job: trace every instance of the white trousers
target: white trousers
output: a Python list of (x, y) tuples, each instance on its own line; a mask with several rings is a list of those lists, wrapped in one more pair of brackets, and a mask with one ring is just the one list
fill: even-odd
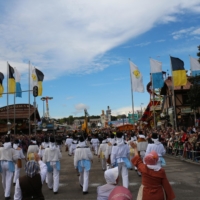
[(96, 154), (97, 156), (98, 150), (98, 145), (92, 145), (92, 146), (94, 150), (94, 154)]
[(10, 172), (8, 166), (8, 162), (6, 161), (0, 161), (2, 170), (1, 177), (2, 175), (2, 183), (4, 191), (4, 196), (6, 197), (10, 197), (11, 184), (12, 182), (13, 172)]
[(47, 172), (47, 183), (49, 188), (52, 189), (53, 187), (53, 192), (57, 192), (59, 187), (59, 173), (60, 173), (56, 168), (56, 162), (50, 162), (51, 167), (52, 165), (53, 171), (54, 172)]
[(83, 186), (83, 192), (87, 192), (88, 190), (89, 176), (89, 171), (86, 171), (85, 168), (82, 167), (82, 172), (80, 172), (79, 181), (80, 185)]
[(105, 170), (107, 169), (107, 165), (106, 160), (107, 159), (103, 158), (101, 160), (102, 169)]
[(128, 188), (129, 184), (128, 170), (124, 162), (120, 163), (118, 163), (119, 175), (121, 172), (122, 179), (122, 183), (124, 187)]
[(16, 182), (20, 175), (20, 169), (22, 168), (18, 168), (16, 163), (15, 165), (15, 170), (14, 174), (13, 183), (17, 183)]
[(132, 154), (130, 154), (129, 159), (130, 157), (130, 162), (133, 170), (133, 165), (131, 161), (133, 159), (134, 155)]

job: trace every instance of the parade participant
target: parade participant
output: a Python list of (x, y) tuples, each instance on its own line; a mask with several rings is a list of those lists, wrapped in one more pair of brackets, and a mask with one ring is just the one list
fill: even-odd
[(98, 151), (99, 142), (100, 144), (98, 137), (97, 139), (97, 134), (94, 134), (94, 138), (92, 138), (90, 143), (92, 144), (92, 147), (94, 151), (94, 155), (97, 155)]
[(19, 146), (19, 141), (17, 138), (14, 142), (13, 147), (14, 150), (15, 148), (15, 151), (18, 157), (17, 162), (15, 164), (15, 170), (14, 174), (13, 183), (14, 187), (16, 185), (16, 181), (19, 177), (20, 175), (20, 171), (22, 167), (22, 159), (25, 159), (25, 157), (22, 150)]
[(62, 139), (63, 139), (61, 135), (59, 135), (61, 134), (57, 135), (56, 140), (56, 144), (61, 152), (62, 152), (62, 143), (63, 143)]
[(74, 166), (76, 170), (80, 173), (79, 179), (79, 183), (82, 188), (83, 194), (87, 194), (88, 192), (89, 174), (89, 172), (91, 168), (91, 162), (93, 158), (90, 148), (87, 146), (83, 136), (82, 135), (79, 139), (79, 143), (75, 151), (74, 160)]
[(154, 143), (152, 144), (148, 144), (146, 151), (145, 156), (149, 154), (152, 151), (158, 152), (157, 153), (159, 157), (159, 159), (158, 163), (163, 166), (167, 165), (166, 164), (165, 159), (162, 157), (165, 155), (166, 151), (162, 143), (160, 142), (159, 141), (158, 135), (157, 133), (153, 133), (151, 138)]
[(102, 171), (106, 170), (106, 162), (105, 153), (107, 145), (107, 137), (105, 136), (104, 135), (103, 140), (99, 147), (98, 152), (98, 158), (101, 159), (102, 170), (104, 170)]
[(70, 133), (67, 137), (66, 141), (65, 142), (66, 147), (66, 151), (69, 151), (71, 145), (73, 140), (72, 137), (72, 136)]
[(149, 154), (144, 157), (144, 164), (141, 159), (138, 152), (137, 145), (132, 142), (131, 145), (134, 149), (135, 153), (134, 159), (133, 157), (132, 162), (142, 173), (142, 185), (141, 185), (138, 193), (137, 200), (171, 200), (175, 198), (175, 196), (171, 186), (166, 176), (165, 170), (159, 165), (161, 164), (157, 164), (159, 158), (157, 153), (154, 151), (150, 152)]
[(32, 137), (31, 139), (31, 143), (28, 148), (27, 153), (27, 158), (28, 160), (32, 160), (33, 158), (32, 157), (34, 156), (31, 156), (35, 153), (38, 153), (39, 152), (39, 148), (36, 141), (35, 137)]
[(105, 154), (105, 158), (107, 163), (107, 169), (112, 168), (110, 157), (111, 157), (112, 147), (115, 143), (116, 142), (115, 137), (115, 135), (113, 134), (110, 135), (111, 139), (110, 137), (110, 141), (111, 142), (107, 143)]
[(73, 141), (72, 142), (69, 150), (69, 154), (67, 155), (71, 156), (74, 155), (74, 152), (76, 148), (78, 143), (78, 139), (76, 135), (73, 136)]
[(114, 167), (116, 168), (109, 169), (104, 172), (104, 177), (107, 183), (107, 184), (100, 186), (97, 187), (97, 200), (108, 200), (108, 198), (111, 192), (116, 186), (118, 183), (118, 175), (119, 177), (118, 167)]
[(129, 190), (126, 188), (122, 186), (118, 186), (114, 188), (110, 194), (108, 198), (108, 200), (133, 200), (133, 197), (130, 191), (131, 190)]
[(44, 152), (43, 159), (47, 166), (47, 181), (48, 187), (51, 191), (52, 189), (55, 195), (56, 194), (58, 193), (59, 183), (60, 165), (60, 160), (62, 156), (60, 151), (55, 144), (55, 140), (52, 136), (50, 139), (50, 141), (49, 148), (46, 148)]
[(120, 173), (121, 173), (123, 185), (124, 187), (128, 188), (129, 184), (128, 173), (128, 169), (132, 168), (131, 167), (131, 164), (128, 158), (129, 158), (129, 155), (130, 151), (128, 145), (124, 142), (123, 137), (122, 139), (123, 133), (121, 132), (117, 132), (116, 135), (116, 144), (113, 145), (111, 155), (111, 162), (112, 166), (118, 166), (119, 172)]
[(40, 160), (40, 158), (38, 154), (34, 153), (34, 161), (28, 161), (25, 165), (25, 171), (26, 175), (23, 176), (18, 179), (17, 180), (15, 188), (14, 199), (14, 200), (31, 199), (43, 200), (45, 199), (43, 194), (42, 191), (42, 185), (44, 180), (46, 176), (47, 171), (47, 167), (44, 162)]
[[(138, 148), (139, 154), (142, 160), (144, 158), (146, 149), (147, 149), (148, 142), (146, 141), (145, 136), (141, 130), (139, 132), (138, 138), (136, 144), (137, 142), (137, 146)], [(138, 169), (137, 171), (137, 167), (135, 167), (135, 169), (137, 172), (140, 177), (141, 175), (141, 173)]]
[(6, 200), (10, 199), (10, 193), (12, 180), (14, 169), (15, 171), (14, 160), (15, 162), (18, 158), (18, 155), (17, 155), (15, 150), (13, 149), (11, 145), (10, 139), (9, 137), (5, 137), (5, 141), (2, 148), (1, 146), (0, 149), (0, 171), (2, 178), (2, 183), (4, 191), (4, 195)]
[(38, 153), (41, 158), (42, 159), (45, 149), (49, 147), (49, 141), (48, 137), (45, 137), (44, 140), (45, 141), (41, 143), (43, 144), (41, 144), (39, 149), (39, 153)]

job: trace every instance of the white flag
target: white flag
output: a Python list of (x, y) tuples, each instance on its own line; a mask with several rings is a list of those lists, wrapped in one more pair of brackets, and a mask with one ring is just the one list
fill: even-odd
[(200, 75), (200, 64), (198, 60), (198, 59), (191, 57), (190, 58), (190, 64), (191, 68), (192, 76)]
[(31, 73), (30, 71), (31, 79), (31, 88), (32, 90), (34, 86), (38, 86), (38, 81), (37, 76), (35, 71), (35, 67), (31, 66)]
[(132, 90), (136, 92), (144, 92), (143, 78), (142, 75), (138, 69), (138, 68), (135, 64), (130, 61), (130, 66), (131, 78), (132, 86)]

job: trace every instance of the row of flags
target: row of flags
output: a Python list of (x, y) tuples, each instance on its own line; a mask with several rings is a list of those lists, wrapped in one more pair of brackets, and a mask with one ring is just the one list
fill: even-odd
[[(176, 86), (183, 86), (187, 84), (187, 76), (186, 71), (184, 67), (184, 63), (181, 59), (173, 57), (170, 56), (172, 72), (173, 80), (173, 85)], [(163, 74), (162, 67), (162, 63), (159, 61), (150, 58), (150, 68), (151, 74), (152, 88), (154, 89), (158, 88), (162, 88), (164, 84)], [(132, 90), (136, 92), (144, 92), (143, 78), (138, 68), (134, 63), (130, 61), (131, 80)], [(193, 76), (200, 75), (200, 64), (197, 58), (190, 57), (191, 75)]]
[[(16, 97), (22, 97), (22, 91), (20, 82), (21, 76), (19, 72), (16, 68), (16, 67), (13, 68), (9, 63), (8, 65), (8, 91), (6, 92), (13, 94), (15, 93), (16, 95)], [(44, 79), (44, 75), (41, 71), (36, 68), (31, 66), (31, 87), (37, 86), (38, 88), (38, 96), (42, 96), (42, 90), (43, 92), (42, 83)], [(3, 82), (4, 78), (4, 75), (1, 71), (0, 74), (0, 97), (2, 97), (2, 95), (4, 92)]]

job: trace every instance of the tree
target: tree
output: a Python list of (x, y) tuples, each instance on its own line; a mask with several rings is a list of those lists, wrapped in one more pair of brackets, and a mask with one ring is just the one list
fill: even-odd
[(198, 61), (199, 59), (199, 63), (200, 61), (200, 45), (197, 47), (199, 52), (198, 51), (197, 56), (199, 57)]

